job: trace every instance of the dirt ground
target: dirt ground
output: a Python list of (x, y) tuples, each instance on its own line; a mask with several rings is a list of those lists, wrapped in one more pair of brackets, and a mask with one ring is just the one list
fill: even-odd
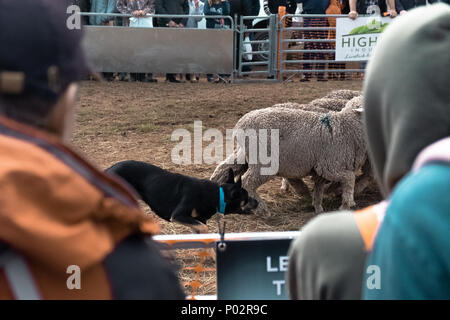
[[(119, 161), (132, 159), (149, 162), (171, 171), (201, 178), (209, 178), (216, 165), (177, 165), (171, 162), (171, 151), (177, 142), (171, 142), (171, 134), (175, 129), (184, 128), (192, 132), (194, 121), (202, 120), (204, 129), (217, 128), (223, 132), (227, 129), (232, 129), (239, 118), (251, 110), (268, 107), (276, 103), (291, 102), (305, 103), (322, 96), (335, 89), (346, 89), (361, 90), (362, 81), (337, 81), (301, 83), (297, 82), (281, 84), (211, 84), (206, 82), (177, 84), (163, 83), (157, 83), (100, 82), (88, 81), (81, 84), (77, 118), (73, 143), (88, 159), (97, 164), (100, 169), (104, 169)], [(230, 215), (225, 217), (228, 232), (285, 231), (297, 230), (314, 216), (312, 205), (308, 199), (303, 199), (291, 192), (285, 193), (280, 190), (280, 179), (278, 178), (260, 187), (259, 193), (267, 203), (272, 213), (272, 217)], [(373, 188), (354, 198), (359, 208), (376, 202), (379, 198), (377, 191)], [(191, 233), (190, 228), (166, 222), (158, 218), (163, 234), (174, 234)], [(325, 197), (324, 202), (325, 211), (335, 210), (339, 207), (340, 199)], [(203, 294), (215, 293), (215, 279), (208, 276)], [(211, 232), (217, 232), (217, 221), (213, 218), (207, 223)], [(189, 274), (183, 274), (184, 281), (191, 279)], [(146, 211), (152, 214), (147, 206), (142, 206)]]

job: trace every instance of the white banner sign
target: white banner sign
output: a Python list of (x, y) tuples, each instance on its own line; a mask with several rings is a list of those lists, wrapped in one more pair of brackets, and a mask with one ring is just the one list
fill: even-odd
[(348, 18), (338, 18), (336, 25), (336, 53), (335, 57), (336, 61), (364, 61), (369, 59), (372, 51), (375, 46), (380, 35), (392, 20), (391, 18), (385, 18), (373, 16), (369, 17), (360, 17), (355, 20), (352, 20)]

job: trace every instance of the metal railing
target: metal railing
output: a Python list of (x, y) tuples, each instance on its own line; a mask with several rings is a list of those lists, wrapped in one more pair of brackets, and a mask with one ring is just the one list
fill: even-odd
[[(207, 29), (212, 32), (219, 30), (227, 30), (233, 33), (233, 40), (226, 43), (231, 46), (229, 54), (232, 65), (229, 72), (212, 71), (207, 73), (231, 74), (231, 81), (281, 81), (291, 78), (296, 75), (313, 74), (339, 74), (364, 73), (364, 67), (348, 67), (350, 63), (346, 61), (339, 61), (335, 60), (336, 27), (324, 23), (324, 26), (307, 24), (287, 25), (286, 20), (302, 19), (306, 21), (310, 19), (322, 19), (327, 22), (329, 19), (346, 18), (346, 15), (296, 15), (288, 14), (278, 19), (278, 15), (271, 15), (266, 17), (254, 16), (242, 16), (238, 19), (227, 16), (181, 15), (167, 15), (149, 14), (145, 17), (159, 19), (183, 18), (206, 19), (225, 19), (229, 25), (231, 29)], [(215, 46), (203, 40), (199, 34), (191, 33), (188, 41), (194, 41), (195, 45), (203, 47), (202, 52), (207, 52)], [(130, 14), (112, 13), (92, 13), (84, 12), (79, 15), (89, 17), (93, 16), (110, 17), (116, 19), (124, 19), (134, 17)], [(260, 21), (267, 20), (264, 28), (248, 27), (246, 22), (256, 19)], [(249, 44), (253, 47), (252, 53), (253, 59), (249, 61), (243, 58), (247, 55), (243, 47)], [(197, 71), (202, 69), (199, 63), (207, 64), (206, 59), (197, 62), (197, 68), (191, 73), (203, 73)], [(160, 30), (175, 29), (163, 26), (156, 26), (152, 29)], [(250, 40), (245, 40), (245, 33), (250, 33)], [(199, 30), (196, 28), (179, 28), (190, 30)], [(174, 42), (174, 48), (180, 45)], [(159, 43), (153, 43), (157, 48)], [(183, 42), (187, 40), (185, 36)]]
[[(215, 15), (179, 15), (157, 14), (147, 14), (144, 18), (167, 18), (165, 19), (173, 18), (180, 19), (189, 18), (216, 19), (220, 19), (222, 18), (230, 21), (230, 29), (234, 31), (234, 20), (231, 16)], [(113, 13), (100, 13), (84, 12), (80, 12), (80, 16), (100, 16), (116, 18), (130, 18), (135, 17), (131, 14)], [(162, 27), (161, 25), (157, 27)]]
[[(286, 26), (286, 19), (291, 19), (295, 18), (310, 22), (308, 19), (316, 19), (317, 22), (322, 21), (327, 24), (330, 19), (347, 18), (347, 15), (335, 15), (313, 14), (306, 15), (302, 14), (298, 15), (289, 14), (281, 17), (279, 24), (279, 46), (280, 48), (278, 56), (280, 81), (288, 80), (297, 74), (322, 74), (321, 78), (326, 73), (364, 73), (365, 68), (346, 68), (347, 61), (335, 60), (336, 27), (332, 26)], [(292, 49), (292, 43), (301, 44), (302, 48), (296, 48)], [(300, 58), (289, 59), (289, 56), (294, 56), (300, 54)], [(338, 68), (330, 68), (330, 65), (338, 66)], [(325, 31), (327, 33), (326, 37), (323, 37)], [(317, 37), (321, 31), (320, 37)], [(328, 63), (328, 68), (325, 67)]]

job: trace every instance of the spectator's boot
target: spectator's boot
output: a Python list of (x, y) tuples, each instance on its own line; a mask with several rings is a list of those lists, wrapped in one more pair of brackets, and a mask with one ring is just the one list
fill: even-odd
[(166, 82), (176, 83), (180, 83), (180, 81), (176, 79), (175, 74), (166, 74)]
[(145, 82), (156, 83), (157, 81), (158, 80), (153, 78), (153, 74), (152, 73), (148, 73), (148, 75), (147, 73), (143, 81)]

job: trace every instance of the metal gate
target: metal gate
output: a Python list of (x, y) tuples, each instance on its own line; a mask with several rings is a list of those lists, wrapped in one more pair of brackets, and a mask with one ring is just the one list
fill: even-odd
[[(241, 16), (239, 20), (235, 22), (236, 28), (237, 43), (236, 54), (236, 71), (235, 82), (262, 81), (266, 81), (271, 82), (278, 81), (276, 76), (277, 70), (278, 29), (278, 15), (271, 15), (266, 17), (254, 16)], [(253, 20), (263, 21), (267, 19), (266, 28), (248, 28), (246, 24), (249, 21), (253, 22)], [(248, 59), (248, 53), (245, 49), (246, 44), (252, 47), (251, 59)], [(259, 37), (255, 37), (258, 33)]]

